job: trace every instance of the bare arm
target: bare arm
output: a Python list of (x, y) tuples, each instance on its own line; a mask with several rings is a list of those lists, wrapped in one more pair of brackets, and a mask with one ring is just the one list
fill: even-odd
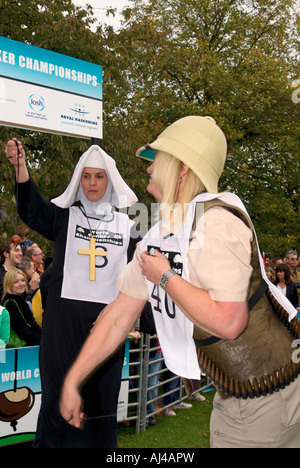
[[(18, 183), (23, 183), (29, 181), (29, 174), (26, 165), (25, 156), (25, 152), (22, 144), (15, 139), (8, 141), (5, 152), (7, 158), (11, 163), (14, 167), (16, 171), (16, 178)], [(19, 149), (19, 155), (17, 154)]]
[(106, 307), (99, 317), (89, 337), (83, 347), (78, 357), (66, 377), (61, 394), (60, 409), (62, 415), (65, 420), (79, 429), (84, 418), (80, 389), (89, 376), (93, 373), (95, 369), (116, 351), (119, 346), (123, 343), (138, 317), (145, 306), (145, 301), (138, 300), (121, 293), (117, 299), (112, 303)]
[[(247, 302), (227, 302), (213, 301), (207, 291), (194, 286), (183, 279), (176, 274), (167, 284), (166, 291), (172, 300), (193, 323), (200, 328), (210, 334), (222, 338), (231, 339), (235, 339), (246, 329), (248, 322), (248, 306)], [(140, 264), (143, 273), (147, 279), (155, 284), (159, 284), (160, 278), (166, 271), (170, 269), (170, 264), (166, 257), (159, 252), (155, 250), (155, 257), (151, 256), (145, 251), (141, 256), (142, 260)]]
[(195, 325), (210, 334), (222, 338), (233, 340), (237, 338), (245, 329), (248, 323), (248, 306), (247, 302), (224, 302), (212, 300), (207, 291), (198, 288), (185, 281), (177, 275), (170, 280), (166, 289), (169, 295), (175, 303)]

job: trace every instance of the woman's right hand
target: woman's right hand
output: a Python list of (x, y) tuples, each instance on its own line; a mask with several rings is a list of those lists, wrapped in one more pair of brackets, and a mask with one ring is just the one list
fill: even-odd
[[(7, 141), (6, 149), (5, 151), (7, 159), (16, 167), (18, 166), (18, 162), (19, 162), (19, 166), (25, 165), (25, 152), (21, 142), (17, 141), (17, 139)], [(19, 151), (19, 156), (18, 154)]]
[(30, 289), (34, 290), (34, 291), (38, 289), (40, 284), (40, 275), (38, 273), (34, 272), (32, 277), (30, 281), (29, 280)]
[(6, 156), (9, 161), (15, 168), (17, 175), (17, 181), (23, 183), (21, 182), (26, 182), (29, 180), (29, 176), (26, 165), (25, 156), (25, 151), (20, 141), (17, 141), (17, 139), (8, 140), (5, 151)]
[(82, 410), (83, 408), (83, 400), (79, 392), (76, 387), (68, 382), (68, 375), (63, 385), (61, 394), (60, 403), (60, 411), (61, 415), (65, 420), (69, 424), (79, 429), (83, 430), (85, 421), (86, 421), (86, 416)]

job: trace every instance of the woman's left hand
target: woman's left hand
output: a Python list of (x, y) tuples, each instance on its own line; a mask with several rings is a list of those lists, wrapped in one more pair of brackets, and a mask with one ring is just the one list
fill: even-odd
[(140, 267), (144, 276), (151, 282), (158, 285), (160, 281), (163, 274), (167, 271), (171, 269), (171, 265), (166, 256), (162, 254), (157, 250), (154, 251), (154, 256), (148, 254), (147, 250), (141, 254), (141, 258)]

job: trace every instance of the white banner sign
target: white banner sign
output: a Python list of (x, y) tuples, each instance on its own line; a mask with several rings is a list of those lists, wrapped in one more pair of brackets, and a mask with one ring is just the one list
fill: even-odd
[(4, 125), (31, 129), (83, 138), (102, 138), (102, 67), (97, 65), (26, 44), (0, 37), (0, 124)]
[(46, 132), (72, 136), (77, 137), (94, 138), (102, 138), (102, 101), (95, 100), (90, 98), (75, 95), (26, 83), (20, 82), (5, 78), (0, 78), (0, 124), (15, 127), (29, 129), (38, 129)]

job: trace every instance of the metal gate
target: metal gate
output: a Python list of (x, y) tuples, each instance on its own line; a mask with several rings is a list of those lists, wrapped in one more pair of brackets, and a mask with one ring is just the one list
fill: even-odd
[[(183, 379), (176, 376), (166, 377), (169, 370), (165, 367), (163, 356), (154, 359), (150, 359), (150, 353), (159, 351), (160, 347), (151, 348), (150, 343), (152, 337), (148, 334), (141, 334), (138, 344), (134, 349), (130, 349), (130, 358), (129, 393), (128, 414), (127, 421), (136, 421), (136, 433), (144, 432), (147, 427), (147, 420), (156, 415), (155, 406), (156, 403), (162, 403), (162, 410), (181, 402), (187, 398), (184, 391)], [(165, 397), (176, 392), (179, 392), (179, 398), (168, 405), (163, 406), (163, 401)], [(172, 382), (173, 384), (172, 390), (165, 392), (163, 387)], [(211, 385), (210, 381), (204, 386), (200, 386), (195, 393), (204, 389)], [(151, 385), (151, 381), (153, 377), (158, 377), (158, 383)], [(154, 363), (158, 366), (158, 370), (153, 372), (150, 370)], [(148, 410), (153, 403), (153, 411)], [(179, 378), (179, 384), (175, 383)]]

